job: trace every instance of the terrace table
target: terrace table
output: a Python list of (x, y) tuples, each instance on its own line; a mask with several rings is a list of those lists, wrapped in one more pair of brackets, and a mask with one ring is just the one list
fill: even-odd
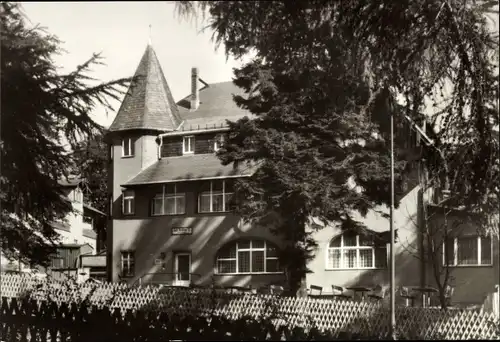
[(358, 292), (359, 294), (360, 292), (361, 299), (364, 300), (367, 293), (372, 291), (372, 288), (367, 287), (363, 286), (355, 286), (351, 287), (346, 287), (346, 290), (349, 290), (354, 292), (354, 298)]
[(414, 291), (422, 293), (423, 297), (423, 306), (426, 307), (430, 306), (430, 299), (432, 295), (433, 294), (438, 293), (438, 290), (436, 288), (430, 287), (414, 287), (413, 290)]
[(409, 306), (409, 302), (411, 302), (411, 307), (415, 306), (414, 305), (415, 294), (411, 293), (413, 292), (413, 288), (407, 286), (403, 286), (405, 287), (400, 288), (399, 294), (401, 298), (405, 299), (405, 303), (407, 308)]

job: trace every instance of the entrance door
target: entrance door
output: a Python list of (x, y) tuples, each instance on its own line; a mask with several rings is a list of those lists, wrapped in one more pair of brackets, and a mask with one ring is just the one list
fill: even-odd
[(175, 278), (178, 281), (191, 281), (191, 254), (189, 253), (176, 253), (174, 258), (175, 262), (175, 268), (174, 272), (176, 273)]

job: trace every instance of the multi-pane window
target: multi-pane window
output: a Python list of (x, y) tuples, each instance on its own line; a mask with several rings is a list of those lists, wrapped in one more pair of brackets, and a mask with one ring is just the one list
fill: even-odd
[(135, 253), (132, 251), (122, 251), (121, 254), (121, 275), (124, 277), (130, 277), (134, 276), (135, 266)]
[(134, 214), (135, 200), (135, 194), (133, 190), (127, 190), (123, 192), (123, 204), (122, 206), (124, 215), (132, 215)]
[(220, 249), (216, 258), (216, 270), (217, 274), (230, 274), (253, 273), (274, 273), (281, 272), (279, 265), (278, 254), (277, 248), (264, 240), (241, 240), (229, 244)]
[(362, 236), (351, 233), (344, 233), (331, 240), (327, 253), (327, 269), (362, 269), (385, 268), (387, 267), (387, 247), (374, 247), (370, 241)]
[(449, 238), (445, 244), (445, 254), (443, 254), (443, 263), (452, 266), (477, 266), (492, 265), (492, 241), (491, 237), (471, 236), (462, 236), (462, 237)]
[(195, 136), (186, 136), (184, 137), (183, 138), (183, 154), (187, 154), (194, 153)]
[(225, 139), (223, 134), (217, 134), (214, 141), (214, 147), (213, 147), (215, 152), (217, 152), (222, 146), (224, 142), (224, 138)]
[(230, 210), (230, 199), (233, 192), (233, 182), (226, 180), (215, 180), (204, 183), (199, 194), (198, 201), (198, 213), (221, 212), (225, 212)]
[(130, 157), (134, 156), (134, 142), (132, 138), (126, 138), (122, 140), (122, 157)]
[(186, 201), (185, 192), (177, 192), (180, 190), (176, 184), (173, 185), (164, 185), (162, 194), (157, 194), (154, 198), (152, 204), (152, 215), (177, 215), (185, 213)]

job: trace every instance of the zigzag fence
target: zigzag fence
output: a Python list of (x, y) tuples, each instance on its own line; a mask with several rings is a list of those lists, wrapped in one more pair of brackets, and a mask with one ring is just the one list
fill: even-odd
[[(389, 311), (384, 305), (374, 303), (308, 298), (282, 297), (261, 294), (217, 292), (207, 289), (162, 289), (154, 286), (128, 287), (124, 284), (109, 283), (76, 285), (71, 283), (65, 284), (52, 281), (38, 281), (29, 277), (14, 275), (3, 275), (1, 279), (2, 311), (1, 322), (6, 317), (23, 317), (34, 322), (50, 320), (46, 317), (65, 317), (66, 322), (84, 320), (75, 326), (87, 327), (83, 330), (102, 330), (91, 325), (112, 320), (119, 331), (123, 325), (131, 326), (131, 322), (141, 321), (153, 330), (166, 329), (166, 323), (158, 319), (158, 314), (169, 322), (184, 322), (181, 329), (196, 330), (199, 324), (211, 327), (213, 336), (217, 336), (211, 322), (216, 317), (214, 325), (222, 324), (233, 339), (236, 333), (233, 327), (257, 325), (271, 336), (284, 336), (298, 330), (300, 334), (315, 333), (315, 339), (321, 339), (321, 336), (342, 337), (344, 332), (374, 338), (384, 338), (388, 333)], [(499, 339), (498, 320), (491, 314), (466, 310), (446, 310), (402, 307), (397, 309), (398, 335), (413, 339)], [(2, 323), (7, 331), (26, 328), (15, 326)], [(72, 332), (76, 339), (82, 332)], [(47, 329), (42, 335), (51, 334)], [(60, 336), (64, 328), (55, 335)]]

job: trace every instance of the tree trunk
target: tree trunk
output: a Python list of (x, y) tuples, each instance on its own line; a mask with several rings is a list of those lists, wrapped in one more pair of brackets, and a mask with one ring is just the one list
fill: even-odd
[(287, 272), (287, 278), (288, 286), (290, 290), (290, 294), (299, 297), (307, 297), (307, 288), (305, 272), (303, 271), (301, 267), (297, 267), (297, 265), (289, 265)]

